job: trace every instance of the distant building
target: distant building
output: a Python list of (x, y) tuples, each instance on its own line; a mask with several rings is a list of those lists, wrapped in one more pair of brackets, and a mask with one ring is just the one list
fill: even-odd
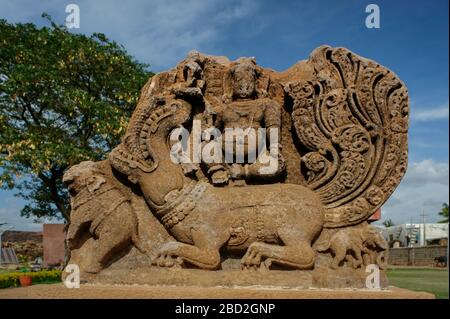
[(377, 226), (381, 231), (386, 241), (389, 243), (390, 247), (406, 247), (434, 245), (439, 245), (446, 246), (448, 242), (448, 224), (436, 223), (429, 223), (427, 224), (403, 224), (389, 227)]

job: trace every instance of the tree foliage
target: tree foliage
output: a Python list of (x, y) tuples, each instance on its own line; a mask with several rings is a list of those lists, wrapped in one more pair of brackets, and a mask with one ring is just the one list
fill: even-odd
[(442, 220), (438, 222), (440, 223), (448, 223), (449, 221), (449, 205), (447, 203), (443, 203), (442, 206), (441, 210), (438, 214), (445, 219)]
[(20, 214), (29, 217), (63, 217), (69, 219), (68, 195), (62, 184), (63, 173), (70, 166), (84, 160), (100, 160), (119, 142), (139, 96), (140, 89), (152, 74), (147, 70), (148, 66), (140, 63), (126, 53), (125, 49), (102, 34), (84, 35), (71, 33), (67, 29), (52, 22), (48, 16), (42, 15), (50, 20), (51, 26), (39, 28), (32, 24), (11, 24), (4, 20), (0, 20), (0, 182), (1, 188), (18, 189), (18, 194), (28, 202)]

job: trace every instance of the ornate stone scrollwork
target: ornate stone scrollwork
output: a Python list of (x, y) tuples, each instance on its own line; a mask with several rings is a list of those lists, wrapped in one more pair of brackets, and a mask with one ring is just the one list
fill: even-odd
[[(308, 176), (314, 176), (314, 183), (308, 183), (309, 187), (318, 192), (326, 206), (331, 210), (329, 216), (333, 219), (325, 221), (325, 227), (339, 227), (363, 221), (384, 203), (399, 183), (406, 169), (406, 163), (408, 115), (408, 98), (406, 88), (392, 72), (372, 61), (364, 59), (343, 48), (332, 48), (326, 46), (315, 49), (308, 62), (312, 64), (315, 71), (313, 80), (307, 83), (302, 80), (288, 84), (286, 91), (293, 100), (294, 109), (292, 116), (298, 137), (305, 147), (314, 152), (325, 148), (332, 156), (334, 165), (329, 174), (321, 174), (322, 180), (317, 180), (317, 167), (312, 165), (308, 153), (304, 161), (307, 172), (307, 181), (313, 180)], [(359, 205), (354, 204), (362, 197), (367, 199), (367, 209), (365, 215), (360, 215)], [(296, 113), (296, 106), (301, 107), (301, 115)], [(354, 212), (358, 218), (353, 218), (349, 212)], [(309, 83), (318, 83), (313, 91), (314, 86)], [(324, 139), (333, 142), (328, 144)]]

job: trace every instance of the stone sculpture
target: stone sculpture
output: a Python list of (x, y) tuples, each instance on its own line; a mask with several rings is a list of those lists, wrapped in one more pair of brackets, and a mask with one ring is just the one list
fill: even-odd
[(345, 260), (353, 267), (356, 268), (363, 265), (376, 264), (381, 268), (385, 268), (385, 259), (386, 257), (384, 251), (387, 251), (388, 246), (381, 234), (372, 226), (362, 222), (359, 227), (345, 227), (340, 229), (327, 240), (323, 242), (324, 247), (316, 246), (317, 250), (320, 252), (331, 250), (334, 256), (333, 262), (329, 265), (333, 268), (338, 268), (341, 263)]
[[(202, 276), (212, 277), (208, 273), (234, 271), (237, 275), (230, 283), (240, 282), (239, 276), (246, 276), (245, 282), (257, 283), (258, 273), (248, 276), (247, 269), (273, 272), (289, 281), (295, 274), (308, 275), (312, 281), (303, 280), (304, 285), (361, 287), (365, 271), (363, 265), (377, 264), (383, 269), (388, 247), (374, 227), (367, 224), (367, 220), (391, 195), (405, 173), (407, 161), (408, 99), (406, 87), (391, 71), (346, 49), (323, 46), (313, 51), (308, 60), (299, 62), (283, 73), (259, 67), (253, 58), (228, 59), (192, 52), (173, 69), (154, 75), (145, 86), (122, 141), (101, 163), (82, 163), (70, 169), (63, 178), (72, 195), (72, 221), (67, 235), (72, 255), (69, 262), (79, 264), (83, 273), (91, 273), (92, 281), (114, 271), (121, 280), (142, 282), (125, 276), (124, 268), (156, 273), (149, 282), (165, 282), (168, 275), (163, 269), (176, 273), (202, 269)], [(181, 143), (173, 137), (175, 132), (189, 132), (188, 139)], [(230, 129), (244, 134), (226, 137)], [(337, 278), (343, 274), (350, 278), (342, 284)], [(199, 140), (194, 133), (199, 127), (202, 133)]]
[(106, 263), (121, 249), (132, 243), (138, 248), (140, 247), (137, 235), (136, 219), (128, 196), (124, 194), (111, 178), (102, 172), (102, 164), (107, 165), (109, 163), (97, 163), (86, 161), (72, 167), (65, 173), (63, 182), (69, 185), (69, 191), (71, 195), (71, 224), (66, 235), (66, 239), (69, 249), (74, 249), (85, 236), (95, 237), (95, 246), (91, 254), (91, 263), (85, 267), (84, 272), (95, 273), (101, 270)]

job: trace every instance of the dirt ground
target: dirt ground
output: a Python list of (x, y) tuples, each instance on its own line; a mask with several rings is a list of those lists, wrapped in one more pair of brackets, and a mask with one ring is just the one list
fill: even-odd
[(224, 288), (226, 287), (184, 287), (162, 286), (130, 285), (83, 285), (78, 289), (69, 289), (61, 284), (52, 284), (48, 285), (35, 285), (23, 288), (9, 288), (0, 290), (0, 299), (82, 299), (86, 298), (105, 299), (224, 299), (263, 299), (267, 298), (280, 299), (434, 299), (434, 295), (429, 293), (413, 291), (394, 287), (390, 287), (386, 290), (375, 291), (360, 289), (351, 290), (351, 289), (328, 290), (324, 289), (282, 289), (276, 288), (254, 287)]

